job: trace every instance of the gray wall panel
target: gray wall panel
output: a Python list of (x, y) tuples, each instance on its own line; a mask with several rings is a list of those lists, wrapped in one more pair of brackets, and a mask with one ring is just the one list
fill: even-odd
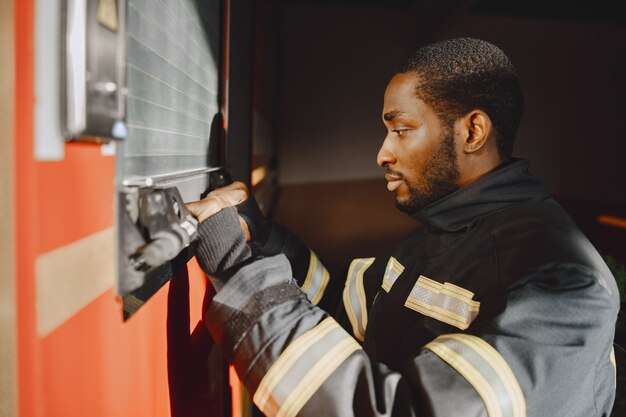
[(127, 7), (127, 111), (126, 119), (129, 130), (128, 138), (121, 145), (118, 154), (120, 184), (124, 179), (177, 173), (207, 166), (211, 126), (212, 121), (219, 109), (218, 97), (219, 85), (220, 2), (216, 0), (207, 1), (185, 0), (128, 0)]

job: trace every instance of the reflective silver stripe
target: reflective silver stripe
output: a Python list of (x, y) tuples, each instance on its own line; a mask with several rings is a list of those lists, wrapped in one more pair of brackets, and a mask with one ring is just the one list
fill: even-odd
[(365, 330), (367, 326), (367, 313), (366, 298), (363, 283), (363, 276), (365, 272), (372, 264), (375, 258), (362, 258), (353, 260), (349, 268), (348, 275), (343, 294), (343, 298), (344, 306), (353, 329), (354, 336), (360, 341), (364, 341)]
[(474, 294), (470, 291), (449, 283), (442, 284), (421, 275), (418, 279), (405, 303), (406, 307), (425, 315), (449, 324), (463, 330), (467, 329), (479, 313), (480, 306), (480, 302), (472, 300)]
[(618, 388), (617, 387), (617, 371), (616, 360), (615, 356), (614, 347), (612, 347), (609, 359), (613, 366), (614, 372), (614, 389)]
[(315, 327), (293, 341), (277, 359), (260, 382), (259, 386), (253, 397), (253, 401), (266, 416), (291, 417), (296, 415), (332, 373), (354, 352), (360, 349), (359, 344), (351, 337), (331, 318), (327, 318)]
[(382, 287), (388, 293), (400, 274), (404, 271), (405, 267), (398, 261), (394, 257), (390, 257), (385, 270), (383, 278)]
[(440, 336), (424, 347), (430, 350), (451, 366), (469, 382), (484, 402), (489, 417), (526, 417), (526, 407), (524, 395), (514, 374), (502, 356), (490, 345), (478, 337), (465, 334), (451, 334)]
[(312, 250), (310, 250), (310, 259), (308, 271), (304, 282), (301, 288), (307, 295), (310, 301), (315, 305), (317, 305), (321, 299), (328, 284), (329, 280), (329, 273)]

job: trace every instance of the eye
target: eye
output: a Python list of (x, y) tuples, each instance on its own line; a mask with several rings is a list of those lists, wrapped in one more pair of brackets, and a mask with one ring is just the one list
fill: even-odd
[(393, 129), (395, 130), (391, 130), (399, 136), (403, 136), (410, 130), (408, 129)]

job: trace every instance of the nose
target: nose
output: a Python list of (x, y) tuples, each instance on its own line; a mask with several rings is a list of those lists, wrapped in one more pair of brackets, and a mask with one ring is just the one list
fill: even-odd
[(377, 158), (377, 165), (383, 168), (395, 164), (397, 160), (390, 143), (388, 137), (386, 137), (378, 153)]

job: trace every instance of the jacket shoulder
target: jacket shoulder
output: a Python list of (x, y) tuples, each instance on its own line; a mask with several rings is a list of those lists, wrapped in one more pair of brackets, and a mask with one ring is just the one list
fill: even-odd
[(486, 222), (496, 250), (500, 273), (503, 279), (512, 279), (523, 276), (550, 265), (574, 265), (594, 275), (598, 275), (613, 281), (612, 275), (599, 253), (566, 212), (554, 199), (550, 198), (543, 201), (517, 205), (488, 217)]

